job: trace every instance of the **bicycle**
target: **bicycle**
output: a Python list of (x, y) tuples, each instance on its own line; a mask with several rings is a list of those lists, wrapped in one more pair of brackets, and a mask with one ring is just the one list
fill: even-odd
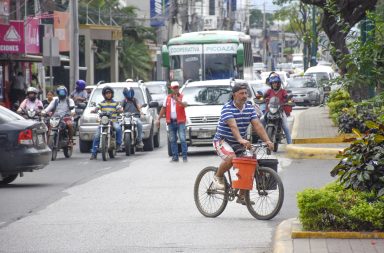
[[(283, 184), (278, 174), (271, 168), (263, 166), (265, 163), (264, 159), (257, 159), (256, 155), (260, 148), (267, 148), (267, 144), (262, 143), (252, 144), (249, 151), (257, 160), (252, 190), (245, 190), (245, 202), (248, 210), (254, 218), (261, 220), (269, 220), (276, 216), (280, 210), (284, 200), (284, 189)], [(203, 169), (197, 176), (194, 187), (194, 201), (200, 213), (206, 217), (214, 218), (220, 215), (226, 208), (228, 201), (232, 201), (237, 197), (239, 197), (239, 189), (232, 188), (232, 178), (230, 170), (227, 171), (224, 178), (225, 184), (225, 190), (217, 190), (214, 188), (213, 177), (217, 171), (217, 167), (210, 166)]]

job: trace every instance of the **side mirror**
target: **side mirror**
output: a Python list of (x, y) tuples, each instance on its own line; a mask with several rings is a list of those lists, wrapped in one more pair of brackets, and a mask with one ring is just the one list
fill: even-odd
[(151, 101), (149, 105), (149, 108), (158, 108), (159, 104), (159, 103), (155, 101)]
[(257, 93), (258, 95), (263, 96), (263, 92), (261, 91), (257, 91)]
[(141, 106), (143, 107), (147, 107), (148, 105), (149, 104), (145, 103)]
[(86, 107), (86, 103), (80, 103), (76, 106), (81, 109), (85, 109)]
[(44, 108), (42, 106), (38, 106), (38, 109), (41, 110)]
[(72, 110), (76, 107), (73, 106), (70, 106), (69, 109)]
[(326, 86), (322, 89), (327, 92), (331, 91), (331, 87), (330, 86)]
[(90, 105), (90, 107), (96, 107), (96, 103), (95, 102), (91, 102)]
[(163, 45), (162, 48), (162, 63), (163, 67), (169, 68), (170, 66), (169, 55), (169, 51), (167, 46), (165, 45)]
[(293, 98), (293, 94), (289, 94), (287, 97), (289, 100)]
[(237, 49), (236, 60), (238, 66), (243, 66), (244, 62), (244, 48), (243, 44), (240, 43)]

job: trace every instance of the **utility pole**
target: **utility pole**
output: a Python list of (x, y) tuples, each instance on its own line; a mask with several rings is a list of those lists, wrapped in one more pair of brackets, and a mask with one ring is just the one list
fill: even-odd
[(312, 42), (311, 59), (311, 67), (317, 65), (317, 59), (316, 61), (317, 55), (317, 49), (318, 45), (317, 44), (317, 34), (316, 17), (316, 8), (314, 5), (312, 8), (312, 31), (313, 35)]
[(75, 83), (79, 78), (79, 34), (78, 13), (78, 0), (74, 0), (70, 1), (71, 8), (69, 9), (71, 10), (70, 33), (71, 44), (70, 51), (70, 81), (69, 88), (70, 92), (75, 89), (74, 88)]
[(265, 6), (266, 8), (265, 0), (264, 0), (263, 5), (263, 53), (264, 61), (263, 61), (267, 66), (268, 64), (268, 53), (267, 48), (268, 44), (267, 39), (266, 19), (266, 11)]

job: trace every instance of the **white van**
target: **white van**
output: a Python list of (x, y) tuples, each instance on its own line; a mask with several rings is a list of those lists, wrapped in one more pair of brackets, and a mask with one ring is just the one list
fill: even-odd
[(311, 67), (306, 70), (304, 74), (306, 76), (311, 76), (315, 78), (318, 81), (326, 80), (327, 81), (334, 79), (336, 76), (335, 71), (329, 66), (318, 65), (318, 66)]

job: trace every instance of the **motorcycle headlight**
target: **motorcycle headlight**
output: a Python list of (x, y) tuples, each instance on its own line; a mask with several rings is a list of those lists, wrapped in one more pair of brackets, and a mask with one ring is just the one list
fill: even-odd
[(127, 118), (125, 118), (124, 121), (125, 124), (131, 124), (131, 118), (129, 117)]
[(50, 121), (50, 126), (54, 128), (55, 128), (59, 125), (60, 121), (60, 118), (51, 118)]
[(105, 125), (109, 123), (109, 118), (106, 116), (102, 116), (101, 118), (101, 122), (104, 126)]
[(273, 114), (275, 114), (278, 110), (278, 108), (276, 107), (272, 107), (268, 110)]
[(28, 115), (31, 119), (32, 118), (35, 116), (36, 112), (34, 111), (28, 111)]

